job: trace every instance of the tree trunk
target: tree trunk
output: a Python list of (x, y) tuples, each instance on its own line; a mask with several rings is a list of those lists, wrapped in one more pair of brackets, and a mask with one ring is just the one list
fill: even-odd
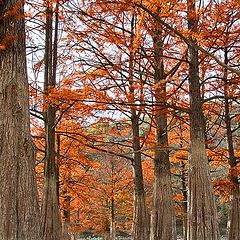
[(150, 239), (153, 240), (163, 239), (166, 240), (172, 240), (176, 239), (176, 226), (175, 213), (173, 199), (171, 177), (170, 167), (169, 154), (167, 150), (160, 150), (168, 145), (167, 122), (167, 110), (164, 106), (166, 105), (166, 85), (164, 77), (164, 68), (162, 56), (163, 56), (163, 45), (162, 34), (161, 30), (157, 29), (153, 37), (154, 45), (155, 71), (155, 83), (156, 87), (155, 94), (155, 99), (156, 103), (160, 105), (156, 107), (155, 111), (156, 133), (156, 142), (157, 148), (155, 152), (154, 167), (154, 174), (153, 205), (151, 219), (151, 230)]
[(116, 229), (115, 214), (115, 202), (113, 198), (111, 200), (111, 215), (110, 230), (110, 240), (115, 240), (116, 238)]
[[(190, 102), (190, 146), (189, 169), (189, 194), (188, 199), (189, 203), (188, 208), (188, 240), (215, 240), (219, 239), (219, 235), (217, 211), (215, 201), (208, 163), (205, 145), (205, 124), (202, 106), (202, 101), (200, 91), (199, 71), (198, 50), (189, 45), (189, 80)], [(194, 0), (188, 0), (188, 27), (191, 32), (197, 32), (197, 19)]]
[(217, 213), (216, 208), (210, 176), (207, 159), (205, 151), (204, 134), (200, 135), (200, 131), (197, 131), (198, 135), (191, 136), (191, 150), (189, 162), (189, 194), (188, 198), (189, 202), (188, 211), (188, 238), (186, 239), (192, 240), (196, 239), (201, 240), (209, 239), (211, 240), (215, 240), (219, 239), (219, 233), (217, 219)]
[[(24, 1), (10, 0), (0, 2), (0, 107), (0, 180), (1, 184), (0, 191), (0, 240), (39, 240), (39, 210), (37, 192), (37, 188), (35, 176), (34, 149), (30, 133), (29, 109), (28, 96), (28, 86), (26, 68), (24, 14), (23, 9)], [(18, 12), (14, 11), (14, 15), (10, 10), (17, 6)]]
[(183, 220), (182, 218), (183, 226), (183, 240), (187, 240), (187, 209), (187, 185), (186, 168), (186, 164), (182, 162), (181, 165), (181, 178), (182, 186), (183, 200), (182, 204), (183, 212)]
[(239, 188), (238, 190), (233, 192), (231, 198), (231, 202), (229, 214), (228, 225), (228, 240), (239, 240), (240, 238), (240, 233), (239, 235), (240, 229), (240, 220), (239, 222), (240, 216), (240, 199)]
[[(71, 206), (71, 197), (69, 193), (68, 192), (67, 188), (65, 188), (62, 190), (64, 199), (63, 206), (63, 219), (62, 230), (63, 240), (71, 240), (70, 224), (71, 224), (70, 214), (71, 214), (70, 210)], [(58, 161), (60, 158), (60, 153), (61, 145), (60, 147), (61, 141), (61, 136), (59, 133), (57, 136), (57, 155)], [(66, 181), (68, 185), (71, 178), (71, 169), (69, 169), (69, 170)], [(58, 175), (58, 178), (57, 176), (58, 182), (57, 187), (58, 193), (59, 191), (59, 166), (57, 171)], [(59, 197), (59, 192), (58, 195)], [(57, 165), (58, 167), (58, 164)]]
[[(233, 140), (232, 125), (230, 113), (230, 102), (228, 96), (229, 84), (228, 77), (228, 73), (227, 69), (224, 69), (224, 74), (223, 78), (224, 84), (224, 92), (225, 102), (224, 106), (225, 110), (225, 120), (227, 136), (228, 149), (228, 153), (230, 169), (229, 177), (233, 187), (232, 188), (230, 207), (228, 219), (228, 230), (227, 228), (228, 236), (228, 240), (236, 240), (240, 239), (240, 197), (239, 182), (238, 177), (231, 174), (231, 169), (233, 168), (237, 166), (237, 159), (235, 155), (234, 148)], [(225, 56), (224, 62), (225, 64), (229, 64), (228, 54), (228, 50), (226, 46), (224, 53), (224, 58)]]
[(133, 110), (132, 115), (132, 123), (133, 141), (134, 159), (133, 164), (134, 186), (134, 206), (133, 223), (132, 236), (132, 240), (148, 240), (149, 238), (149, 218), (148, 211), (146, 206), (145, 197), (144, 185), (142, 169), (141, 154), (140, 149), (139, 129), (138, 118), (135, 112)]
[(114, 197), (115, 183), (114, 175), (115, 171), (114, 166), (114, 161), (111, 161), (111, 194), (110, 211), (110, 240), (115, 240), (116, 238), (116, 230), (115, 213), (115, 201)]
[[(187, 223), (188, 223), (187, 218), (187, 208), (188, 204), (187, 193), (187, 164), (183, 161), (187, 159), (185, 159), (183, 158), (180, 163), (181, 171), (181, 178), (182, 190), (183, 198), (182, 205), (183, 213), (182, 224), (183, 236), (183, 240), (187, 240), (187, 230), (188, 232)], [(183, 149), (184, 147), (184, 142), (183, 129), (181, 121), (180, 121), (179, 125), (180, 137), (180, 149)]]
[[(55, 155), (55, 131), (56, 111), (55, 107), (49, 104), (46, 111), (45, 120), (46, 144), (45, 167), (43, 198), (41, 213), (42, 217), (41, 228), (43, 235), (43, 240), (58, 240), (62, 239), (62, 234), (60, 214), (58, 196), (58, 178), (56, 162)], [(53, 50), (52, 35), (53, 7), (50, 1), (46, 1), (46, 29), (45, 52), (45, 77), (44, 86), (45, 94), (48, 95), (49, 91), (49, 87), (55, 87), (56, 83), (56, 64), (57, 48), (56, 44), (57, 40), (57, 25), (58, 19), (56, 18), (55, 36), (54, 43), (54, 48)]]
[[(139, 114), (137, 114), (136, 106), (131, 106), (131, 119), (132, 137), (133, 137), (132, 141), (133, 151), (134, 151), (133, 156), (133, 164), (132, 162), (133, 167), (134, 187), (134, 206), (133, 219), (132, 236), (132, 240), (149, 240), (149, 218), (148, 211), (146, 206), (144, 184), (142, 168), (141, 149), (139, 133)], [(133, 14), (131, 24), (131, 33), (132, 31), (130, 48), (129, 71), (129, 95), (128, 100), (130, 104), (135, 103), (135, 92), (133, 75), (134, 71), (134, 63), (135, 59), (134, 58), (135, 54), (134, 49), (134, 36), (135, 18), (135, 14)]]
[(69, 240), (71, 239), (70, 228), (70, 209), (71, 197), (68, 195), (64, 197), (64, 202), (63, 219), (63, 240)]
[[(150, 239), (153, 240), (163, 239), (170, 240), (176, 239), (176, 227), (173, 204), (172, 198), (169, 199), (170, 196), (172, 196), (172, 192), (171, 185), (169, 187), (169, 181), (171, 184), (171, 178), (169, 172), (170, 168), (168, 160), (168, 156), (163, 157), (163, 153), (159, 153), (154, 157), (156, 157), (154, 167), (155, 178), (154, 182), (153, 205), (151, 220), (151, 232)], [(160, 157), (161, 161), (158, 160)]]
[(55, 132), (54, 128), (55, 120), (53, 107), (49, 106), (47, 111), (46, 124), (46, 146), (45, 167), (44, 184), (42, 210), (41, 208), (42, 222), (41, 230), (43, 233), (43, 240), (57, 240), (61, 239), (61, 227), (60, 212), (58, 202), (57, 177), (56, 173), (55, 154)]

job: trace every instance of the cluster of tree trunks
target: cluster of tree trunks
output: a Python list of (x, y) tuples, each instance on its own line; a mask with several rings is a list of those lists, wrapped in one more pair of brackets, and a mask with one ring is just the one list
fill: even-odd
[[(68, 195), (65, 200), (68, 205), (68, 209), (64, 211), (65, 224), (62, 231), (59, 203), (58, 173), (55, 152), (55, 143), (56, 107), (49, 104), (44, 115), (46, 134), (45, 172), (42, 204), (40, 213), (38, 203), (36, 182), (34, 168), (34, 147), (31, 139), (28, 100), (28, 86), (26, 68), (23, 1), (11, 0), (2, 0), (0, 4), (0, 120), (0, 214), (5, 217), (0, 218), (0, 240), (56, 240), (69, 239), (70, 211), (70, 199)], [(163, 58), (163, 42), (161, 26), (154, 31), (153, 41), (154, 49), (155, 71), (154, 81), (157, 87), (154, 93), (156, 105), (154, 116), (156, 125), (156, 148), (154, 162), (154, 173), (153, 204), (151, 218), (146, 205), (142, 165), (139, 123), (140, 116), (135, 106), (131, 106), (132, 147), (134, 152), (132, 161), (134, 180), (134, 206), (132, 240), (176, 240), (176, 232), (174, 207), (171, 184), (171, 176), (168, 150), (163, 150), (168, 144), (167, 108), (161, 106), (166, 106), (166, 85)], [(203, 101), (201, 97), (199, 73), (199, 62), (197, 42), (194, 38), (190, 36), (188, 49), (190, 107), (190, 148), (188, 182), (189, 194), (188, 192), (187, 226), (185, 226), (188, 240), (219, 240), (219, 235), (217, 211), (211, 182), (205, 143), (205, 121), (203, 111)], [(45, 74), (44, 92), (46, 97), (50, 87), (56, 87), (58, 16), (56, 10), (55, 21), (55, 31), (53, 27), (53, 7), (50, 1), (46, 1)], [(236, 240), (240, 238), (240, 211), (239, 207), (240, 195), (238, 177), (230, 175), (230, 179), (233, 184), (231, 208), (229, 218), (230, 222), (228, 234), (229, 240)], [(228, 89), (227, 68), (225, 68), (224, 76), (225, 86), (225, 119), (229, 156), (229, 164), (233, 168), (237, 165), (237, 161), (234, 150), (230, 113), (230, 103), (227, 95)], [(135, 94), (134, 83), (134, 63), (135, 59), (134, 44), (134, 37), (135, 15), (132, 17), (132, 34), (129, 58), (129, 102), (134, 103)], [(195, 0), (187, 0), (187, 7), (188, 30), (192, 33), (198, 33), (198, 23)], [(116, 238), (115, 226), (114, 199), (111, 198), (111, 240)], [(17, 15), (11, 15), (11, 9), (18, 8)], [(227, 48), (225, 51), (225, 64), (228, 64)]]
[[(55, 135), (56, 115), (56, 107), (51, 104), (45, 103), (47, 106), (46, 112), (44, 114), (45, 131), (46, 135), (45, 157), (44, 161), (45, 165), (44, 170), (44, 178), (43, 197), (41, 211), (41, 231), (43, 235), (41, 239), (48, 240), (58, 240), (62, 239), (62, 233), (59, 203), (58, 167), (56, 161), (56, 139)], [(56, 18), (55, 19), (55, 29), (53, 30), (54, 13), (53, 12), (53, 5), (51, 1), (46, 1), (45, 4), (46, 9), (45, 44), (45, 50), (44, 63), (45, 67), (44, 76), (44, 93), (47, 98), (49, 93), (49, 89), (56, 86), (57, 53), (58, 20), (58, 13), (59, 12), (55, 11)], [(54, 33), (54, 41), (53, 38), (53, 31)]]

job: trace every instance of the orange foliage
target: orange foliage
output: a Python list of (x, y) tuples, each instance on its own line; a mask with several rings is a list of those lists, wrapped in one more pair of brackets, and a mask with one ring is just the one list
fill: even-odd
[[(112, 203), (116, 216), (116, 230), (130, 232), (132, 222), (133, 184), (131, 169), (133, 150), (132, 144), (133, 140), (131, 125), (131, 111), (135, 110), (139, 123), (143, 173), (148, 206), (151, 211), (152, 197), (152, 184), (154, 180), (153, 160), (156, 148), (160, 147), (170, 155), (176, 213), (179, 217), (183, 217), (184, 190), (186, 193), (188, 160), (190, 141), (188, 73), (187, 45), (180, 36), (187, 37), (191, 36), (198, 41), (199, 45), (211, 53), (218, 55), (220, 60), (224, 54), (223, 49), (230, 48), (230, 66), (239, 66), (239, 21), (236, 20), (239, 14), (235, 13), (238, 8), (235, 1), (210, 2), (205, 6), (200, 6), (197, 13), (199, 20), (199, 28), (197, 33), (193, 33), (186, 29), (186, 3), (177, 1), (125, 1), (107, 2), (106, 1), (78, 1), (69, 8), (63, 4), (59, 11), (61, 28), (58, 44), (58, 77), (56, 87), (48, 89), (48, 95), (44, 96), (41, 82), (44, 54), (39, 53), (33, 57), (32, 76), (33, 82), (30, 88), (30, 102), (31, 110), (40, 119), (32, 118), (31, 123), (37, 151), (36, 158), (38, 164), (36, 168), (40, 194), (42, 185), (45, 139), (42, 121), (47, 107), (52, 104), (56, 110), (56, 138), (60, 137), (60, 141), (56, 147), (60, 181), (60, 201), (61, 209), (70, 212), (71, 228), (73, 232), (93, 231), (99, 234), (109, 232)], [(226, 98), (230, 101), (230, 115), (236, 114), (236, 118), (231, 118), (233, 127), (237, 127), (237, 123), (240, 118), (239, 108), (236, 104), (240, 97), (239, 77), (229, 71), (227, 81), (222, 81), (224, 69), (203, 52), (199, 51), (201, 92), (206, 123), (206, 142), (208, 159), (213, 173), (215, 194), (224, 201), (228, 201), (233, 185), (227, 178), (240, 175), (240, 166), (229, 168), (224, 119), (224, 94), (227, 90)], [(161, 28), (164, 41), (163, 57), (165, 74), (163, 83), (167, 85), (166, 106), (158, 106), (155, 102), (154, 92), (162, 86), (154, 82), (155, 60), (153, 45), (153, 37), (157, 28)], [(156, 123), (154, 119), (158, 108), (168, 116), (168, 145), (160, 146), (156, 145)], [(142, 4), (172, 27), (175, 31), (158, 24), (147, 12), (133, 4)], [(45, 17), (42, 10), (43, 5), (32, 2), (33, 11), (41, 22)], [(4, 39), (0, 45), (0, 50), (5, 50), (9, 42), (14, 41), (9, 34), (10, 39)], [(235, 155), (239, 158), (239, 139), (234, 139)], [(29, 36), (29, 42), (34, 42), (34, 36)], [(9, 16), (15, 14), (18, 9), (13, 9)], [(69, 196), (71, 200), (70, 205), (65, 202)], [(26, 16), (31, 19), (31, 8)], [(53, 6), (57, 1), (49, 1)]]

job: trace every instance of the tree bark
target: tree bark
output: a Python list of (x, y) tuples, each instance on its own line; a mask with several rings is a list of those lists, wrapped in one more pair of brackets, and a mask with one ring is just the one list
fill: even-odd
[[(169, 155), (168, 151), (160, 150), (162, 148), (168, 146), (167, 119), (167, 109), (164, 107), (156, 107), (155, 111), (156, 133), (156, 140), (157, 148), (155, 152), (154, 165), (154, 174), (153, 205), (151, 217), (151, 230), (150, 239), (153, 240), (163, 239), (166, 240), (172, 240), (176, 239), (176, 227), (175, 212), (173, 200), (171, 177)], [(166, 85), (164, 77), (164, 66), (162, 57), (163, 55), (163, 49), (162, 30), (156, 29), (153, 37), (154, 47), (155, 69), (155, 81), (156, 89), (154, 94), (156, 103), (162, 106), (166, 106)]]
[[(149, 240), (149, 221), (150, 221), (145, 199), (145, 195), (143, 175), (142, 167), (141, 150), (139, 130), (139, 114), (138, 114), (135, 106), (131, 106), (131, 117), (132, 141), (132, 145), (134, 153), (133, 154), (133, 167), (134, 189), (134, 206), (133, 217), (132, 236), (132, 240)], [(129, 103), (134, 103), (135, 99), (135, 93), (133, 73), (134, 73), (134, 63), (135, 59), (134, 58), (135, 54), (134, 49), (134, 36), (135, 18), (135, 14), (133, 10), (133, 13), (131, 23), (131, 33), (132, 31), (130, 48), (129, 71), (129, 95), (128, 99)]]
[[(58, 178), (56, 162), (55, 155), (55, 131), (56, 111), (55, 107), (49, 104), (46, 111), (45, 118), (46, 146), (45, 163), (44, 174), (44, 178), (43, 199), (41, 213), (42, 218), (41, 225), (41, 231), (43, 235), (42, 240), (58, 240), (62, 239), (62, 233), (61, 222), (58, 197)], [(56, 37), (57, 27), (56, 23), (55, 29), (54, 50), (53, 47), (53, 43), (52, 36), (53, 30), (52, 26), (53, 22), (53, 7), (50, 1), (46, 1), (46, 29), (45, 52), (45, 69), (44, 90), (46, 95), (50, 94), (49, 93), (49, 87), (55, 87), (56, 83), (56, 67), (57, 62), (56, 60), (57, 48), (56, 44), (57, 40)], [(57, 24), (57, 17), (56, 22)]]
[[(228, 155), (229, 159), (228, 161), (230, 166), (230, 170), (229, 177), (232, 184), (232, 188), (230, 200), (230, 207), (228, 219), (228, 230), (227, 228), (228, 236), (228, 240), (236, 240), (240, 239), (240, 198), (239, 181), (237, 176), (232, 175), (231, 170), (233, 168), (237, 166), (237, 159), (235, 155), (234, 146), (233, 141), (232, 122), (230, 114), (230, 101), (228, 97), (229, 84), (228, 75), (228, 71), (225, 67), (223, 76), (224, 86), (224, 95), (225, 99), (224, 100), (225, 120), (227, 136), (228, 151)], [(227, 64), (229, 63), (228, 54), (228, 49), (227, 46), (224, 50), (224, 63)]]
[(228, 228), (228, 240), (236, 240), (240, 239), (240, 233), (239, 235), (240, 229), (240, 220), (239, 222), (240, 216), (240, 198), (239, 189), (234, 191), (233, 192), (231, 197), (230, 212), (229, 210)]
[[(194, 46), (189, 46), (189, 80), (190, 102), (190, 146), (189, 169), (189, 194), (188, 199), (189, 203), (188, 208), (188, 240), (215, 240), (219, 239), (219, 235), (217, 211), (215, 201), (208, 163), (205, 145), (205, 122), (202, 107), (202, 101), (200, 92), (199, 69), (198, 51)], [(188, 8), (188, 29), (193, 33), (197, 33), (197, 28), (198, 22), (195, 7), (195, 0), (187, 0)], [(192, 38), (190, 39), (197, 44), (196, 40)]]
[[(64, 199), (63, 202), (63, 217), (62, 230), (62, 234), (63, 240), (71, 240), (70, 226), (71, 222), (71, 217), (70, 219), (71, 213), (71, 197), (69, 193), (68, 192), (67, 188), (65, 188), (62, 190)], [(57, 136), (57, 158), (59, 161), (60, 157), (60, 153), (61, 145), (60, 147), (61, 141), (61, 136), (59, 133)], [(57, 172), (57, 182), (58, 198), (59, 196), (59, 174), (59, 167), (58, 167)], [(69, 170), (66, 181), (67, 183), (68, 184), (71, 178), (71, 169), (69, 169)], [(57, 165), (58, 166), (58, 163)]]
[(112, 161), (110, 161), (111, 167), (111, 193), (110, 210), (110, 240), (115, 240), (116, 238), (116, 230), (115, 213), (115, 198), (114, 194), (115, 188), (115, 182), (114, 175), (115, 171), (114, 160)]
[[(28, 86), (26, 68), (25, 41), (24, 10), (24, 1), (10, 0), (6, 1), (0, 1), (0, 96), (0, 180), (1, 184), (0, 191), (0, 240), (39, 240), (39, 210), (37, 192), (37, 188), (34, 169), (35, 167), (34, 158), (34, 146), (31, 138), (30, 129), (30, 122), (28, 96)], [(10, 11), (16, 7), (17, 11)]]
[(63, 219), (63, 240), (69, 240), (71, 239), (70, 230), (70, 209), (71, 197), (68, 195), (64, 197), (64, 202)]
[(111, 216), (110, 227), (110, 240), (115, 240), (116, 238), (116, 229), (115, 214), (115, 202), (113, 196), (111, 199), (111, 214), (110, 218)]
[(185, 163), (181, 163), (181, 178), (182, 186), (183, 200), (182, 204), (183, 212), (183, 220), (182, 218), (183, 226), (183, 240), (187, 240), (187, 227), (188, 223), (187, 218), (187, 182), (186, 169), (186, 165)]
[(142, 169), (141, 155), (140, 148), (139, 127), (138, 118), (134, 110), (132, 113), (132, 122), (133, 144), (133, 148), (134, 152), (133, 157), (134, 159), (133, 164), (134, 186), (134, 209), (133, 220), (132, 239), (135, 240), (148, 240), (149, 238), (149, 218), (148, 211), (146, 206), (145, 197), (144, 183)]

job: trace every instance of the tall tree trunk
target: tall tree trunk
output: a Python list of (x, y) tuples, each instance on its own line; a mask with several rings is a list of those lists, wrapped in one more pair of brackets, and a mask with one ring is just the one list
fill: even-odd
[[(39, 240), (39, 210), (37, 192), (37, 188), (35, 176), (34, 149), (30, 133), (29, 109), (28, 96), (28, 86), (26, 68), (25, 41), (24, 10), (23, 12), (24, 1), (11, 0), (0, 1), (0, 107), (0, 181), (1, 185), (0, 190), (0, 240)], [(19, 11), (10, 11), (16, 7)]]
[[(133, 152), (134, 150), (133, 157), (133, 166), (134, 188), (134, 208), (133, 219), (132, 236), (132, 240), (149, 240), (149, 216), (148, 211), (146, 206), (144, 184), (142, 168), (141, 149), (139, 133), (139, 114), (138, 114), (135, 106), (131, 106), (131, 118), (132, 138), (133, 136), (132, 142)], [(129, 71), (129, 98), (128, 100), (131, 105), (135, 102), (135, 96), (134, 79), (133, 79), (135, 55), (134, 48), (134, 38), (135, 16), (135, 10), (133, 13), (131, 24), (131, 30), (132, 32), (130, 48)]]
[[(236, 240), (240, 239), (240, 197), (239, 182), (238, 177), (231, 174), (231, 170), (230, 171), (229, 176), (233, 187), (232, 189), (231, 198), (230, 209), (228, 218), (228, 240)], [(228, 73), (227, 69), (224, 69), (223, 82), (224, 80), (224, 94), (225, 100), (224, 104), (225, 112), (225, 120), (227, 136), (228, 150), (229, 164), (231, 168), (232, 170), (232, 168), (236, 167), (237, 163), (237, 159), (235, 155), (234, 148), (233, 140), (232, 125), (230, 114), (230, 101), (228, 96), (229, 84), (228, 77)], [(228, 48), (226, 47), (224, 51), (224, 62), (225, 64), (229, 64), (228, 53)]]
[[(46, 149), (45, 162), (43, 198), (41, 213), (42, 217), (41, 228), (43, 235), (43, 240), (58, 240), (62, 239), (62, 235), (60, 213), (59, 207), (57, 183), (58, 181), (57, 176), (58, 178), (55, 156), (55, 131), (56, 111), (55, 107), (49, 104), (46, 111), (45, 120), (46, 144)], [(56, 47), (57, 18), (56, 19), (54, 49), (53, 46), (52, 35), (53, 31), (52, 27), (53, 21), (53, 7), (50, 1), (46, 1), (46, 30), (45, 53), (45, 80), (44, 85), (45, 89), (45, 94), (48, 95), (49, 91), (49, 87), (55, 87), (56, 83), (56, 65), (57, 45)]]
[[(189, 45), (189, 80), (190, 102), (190, 147), (189, 170), (189, 194), (188, 198), (189, 202), (188, 211), (188, 239), (191, 240), (215, 240), (219, 239), (219, 235), (217, 211), (214, 196), (213, 189), (211, 181), (209, 168), (205, 145), (205, 122), (202, 107), (202, 101), (200, 92), (199, 69), (198, 50)], [(197, 33), (197, 28), (198, 22), (195, 7), (195, 0), (187, 0), (188, 8), (188, 28), (193, 33)], [(196, 40), (190, 39), (193, 41), (197, 44)]]
[(63, 219), (63, 240), (69, 240), (71, 239), (70, 228), (70, 210), (71, 196), (68, 195), (67, 192), (65, 192), (66, 196), (64, 198), (64, 202)]
[[(69, 193), (68, 192), (67, 188), (65, 188), (62, 190), (64, 199), (63, 202), (63, 217), (62, 230), (62, 234), (63, 240), (69, 240), (71, 239), (71, 235), (70, 228), (71, 220), (70, 216), (71, 214), (70, 210), (71, 206), (71, 197)], [(57, 155), (58, 161), (60, 160), (61, 140), (61, 135), (59, 134), (57, 134)], [(71, 178), (71, 169), (69, 169), (69, 170), (66, 181), (68, 185)], [(60, 189), (59, 188), (59, 167), (57, 163), (58, 168), (57, 173), (57, 180), (58, 185), (57, 187), (58, 193)], [(59, 197), (59, 192), (58, 195)]]
[(172, 240), (176, 239), (176, 226), (175, 213), (173, 199), (171, 177), (170, 167), (169, 154), (167, 150), (161, 150), (168, 146), (167, 119), (167, 110), (164, 106), (166, 105), (166, 85), (164, 77), (164, 66), (162, 57), (163, 55), (163, 48), (162, 31), (157, 28), (153, 37), (154, 47), (155, 69), (155, 83), (156, 87), (155, 94), (155, 102), (160, 105), (156, 107), (155, 115), (156, 129), (156, 140), (157, 148), (155, 152), (154, 165), (154, 174), (153, 205), (151, 219), (151, 230), (150, 239), (153, 240), (163, 239), (166, 240)]
[(240, 203), (240, 198), (239, 189), (238, 189), (234, 191), (233, 192), (231, 198), (231, 202), (228, 222), (229, 220), (228, 229), (228, 240), (236, 240), (240, 239), (240, 233), (239, 235), (240, 229), (240, 220), (239, 222), (240, 214), (240, 207), (239, 209)]
[(149, 218), (148, 211), (146, 206), (145, 197), (144, 183), (142, 170), (141, 149), (140, 145), (139, 130), (138, 116), (137, 116), (135, 111), (132, 111), (132, 125), (133, 141), (134, 159), (133, 164), (134, 186), (134, 207), (133, 222), (132, 239), (135, 240), (148, 240), (149, 238)]
[(185, 163), (181, 163), (181, 178), (182, 186), (183, 200), (182, 204), (183, 212), (183, 221), (182, 219), (183, 225), (183, 240), (187, 240), (187, 209), (187, 184), (186, 169), (186, 165)]
[[(228, 240), (236, 240), (240, 239), (240, 199), (239, 182), (238, 177), (231, 174), (231, 170), (230, 173), (230, 180), (233, 185), (231, 196), (231, 200), (230, 207), (228, 223)], [(234, 151), (233, 143), (233, 139), (231, 125), (231, 121), (229, 107), (229, 101), (226, 95), (225, 98), (225, 119), (227, 134), (228, 149), (229, 161), (230, 167), (232, 168), (236, 167), (237, 163), (237, 160)]]
[(111, 200), (111, 207), (110, 220), (111, 218), (110, 223), (110, 240), (115, 240), (116, 238), (116, 229), (115, 214), (115, 204), (114, 197), (112, 197)]
[(115, 171), (114, 160), (112, 160), (111, 162), (110, 160), (111, 168), (111, 193), (110, 210), (110, 240), (115, 240), (116, 238), (116, 230), (115, 213), (115, 198), (114, 194), (115, 188), (115, 180), (114, 175)]
[[(187, 159), (185, 158), (181, 158), (183, 159), (180, 159), (181, 179), (182, 190), (183, 198), (182, 204), (183, 214), (182, 222), (183, 236), (183, 240), (187, 240), (187, 230), (188, 232), (187, 223), (187, 202), (188, 202), (187, 199), (187, 164), (183, 161)], [(184, 140), (182, 123), (180, 120), (179, 124), (180, 138), (180, 149), (183, 149), (184, 147)]]

